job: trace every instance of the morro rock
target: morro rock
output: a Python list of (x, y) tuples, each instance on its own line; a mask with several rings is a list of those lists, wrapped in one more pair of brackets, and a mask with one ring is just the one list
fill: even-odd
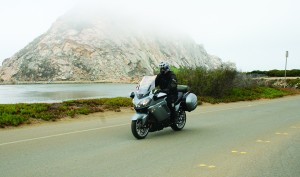
[(88, 15), (78, 12), (70, 11), (58, 19), (47, 32), (38, 37), (21, 50), (11, 57), (5, 60), (0, 68), (0, 81), (15, 82), (50, 81), (97, 81), (126, 82), (136, 80), (145, 75), (152, 75), (156, 69), (158, 64), (162, 60), (166, 60), (173, 66), (177, 67), (182, 66), (204, 66), (210, 68), (215, 68), (221, 65), (221, 60), (217, 57), (209, 55), (202, 46), (197, 44), (189, 37), (184, 34), (163, 32), (157, 29), (148, 28), (136, 21), (122, 16), (113, 16), (108, 13), (90, 13)]

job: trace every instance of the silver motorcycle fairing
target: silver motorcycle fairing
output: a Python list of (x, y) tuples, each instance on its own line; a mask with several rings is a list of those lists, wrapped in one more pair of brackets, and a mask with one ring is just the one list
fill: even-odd
[(154, 104), (148, 108), (150, 109), (148, 109), (151, 114), (154, 115), (155, 119), (160, 122), (165, 120), (168, 119), (169, 119), (170, 115), (170, 111), (167, 105), (166, 98), (161, 98), (151, 103)]
[(137, 120), (141, 119), (143, 124), (143, 126), (146, 122), (148, 115), (149, 114), (141, 113), (136, 113), (132, 116), (131, 120)]

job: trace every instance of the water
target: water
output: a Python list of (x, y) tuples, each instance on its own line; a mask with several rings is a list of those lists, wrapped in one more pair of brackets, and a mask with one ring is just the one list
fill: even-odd
[(24, 85), (0, 85), (0, 104), (25, 103), (46, 103), (61, 102), (66, 100), (83, 99), (93, 98), (114, 97), (122, 96), (123, 97), (129, 97), (129, 93), (135, 90), (137, 84), (125, 84), (103, 83), (99, 83), (95, 84), (46, 84)]

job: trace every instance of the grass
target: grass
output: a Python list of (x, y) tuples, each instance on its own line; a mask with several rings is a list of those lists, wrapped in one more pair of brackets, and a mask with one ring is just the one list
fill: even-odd
[(221, 98), (217, 98), (206, 96), (199, 97), (198, 99), (204, 102), (212, 103), (213, 104), (220, 103), (224, 103), (242, 101), (249, 101), (261, 99), (270, 99), (277, 98), (289, 95), (299, 94), (299, 90), (293, 89), (272, 88), (270, 87), (255, 87), (253, 88), (234, 88), (230, 91), (225, 96)]
[(61, 118), (69, 116), (74, 117), (80, 114), (87, 115), (91, 113), (98, 112), (102, 112), (106, 110), (114, 111), (119, 112), (121, 107), (132, 107), (132, 102), (130, 98), (120, 97), (115, 98), (103, 98), (97, 99), (75, 100), (67, 101), (60, 103), (56, 103), (48, 104), (44, 103), (24, 104), (0, 104), (0, 127), (13, 126), (17, 126), (26, 123), (30, 123), (30, 119), (35, 119), (49, 121), (54, 121)]

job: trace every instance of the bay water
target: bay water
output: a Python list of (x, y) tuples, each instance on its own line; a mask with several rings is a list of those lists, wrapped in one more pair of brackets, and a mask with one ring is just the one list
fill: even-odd
[(0, 104), (28, 103), (49, 103), (60, 102), (68, 100), (84, 99), (95, 98), (99, 98), (124, 97), (129, 97), (131, 91), (135, 91), (137, 84), (131, 84), (109, 83), (94, 83), (92, 84), (35, 84), (13, 85), (0, 85)]

